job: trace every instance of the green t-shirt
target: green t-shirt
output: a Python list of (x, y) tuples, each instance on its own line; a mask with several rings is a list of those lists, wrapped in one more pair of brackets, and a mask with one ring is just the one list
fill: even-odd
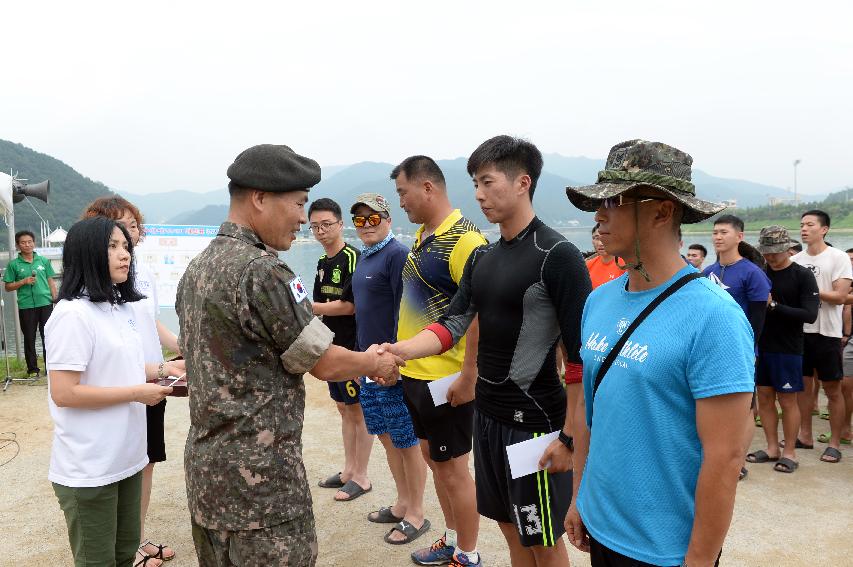
[(8, 264), (4, 277), (4, 282), (13, 283), (31, 277), (35, 272), (36, 282), (31, 285), (24, 285), (16, 290), (18, 309), (36, 308), (50, 305), (53, 301), (47, 279), (55, 276), (50, 260), (39, 255), (34, 252), (32, 262), (25, 261), (20, 254)]

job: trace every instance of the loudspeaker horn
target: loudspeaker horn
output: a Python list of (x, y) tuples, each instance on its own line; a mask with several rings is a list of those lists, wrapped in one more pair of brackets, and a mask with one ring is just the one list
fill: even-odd
[(50, 184), (49, 180), (47, 180), (37, 184), (28, 184), (14, 183), (13, 202), (16, 203), (23, 201), (24, 197), (32, 197), (43, 201), (47, 204), (50, 190)]

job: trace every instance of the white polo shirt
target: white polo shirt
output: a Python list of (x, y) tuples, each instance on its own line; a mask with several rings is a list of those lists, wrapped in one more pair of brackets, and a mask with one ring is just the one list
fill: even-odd
[(159, 305), (155, 279), (153, 273), (146, 264), (134, 258), (136, 282), (136, 289), (147, 298), (130, 304), (135, 311), (141, 338), (143, 343), (144, 357), (145, 361), (151, 363), (158, 363), (163, 361), (162, 349), (157, 331), (156, 322), (159, 312)]
[[(45, 335), (49, 384), (52, 372), (59, 370), (81, 371), (80, 384), (98, 387), (113, 387), (137, 385), (145, 382), (143, 348), (134, 309), (127, 304), (94, 303), (86, 299), (58, 301), (45, 327)], [(148, 464), (145, 407), (142, 403), (129, 402), (98, 409), (58, 407), (48, 395), (49, 409), (55, 424), (48, 479), (53, 482), (67, 487), (91, 487), (104, 486), (132, 476)]]

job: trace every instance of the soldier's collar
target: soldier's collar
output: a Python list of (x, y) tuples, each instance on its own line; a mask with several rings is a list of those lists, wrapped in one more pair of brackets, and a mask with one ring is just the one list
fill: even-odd
[(257, 235), (251, 228), (228, 221), (221, 224), (218, 235), (235, 238), (245, 242), (250, 245), (266, 250), (267, 248)]

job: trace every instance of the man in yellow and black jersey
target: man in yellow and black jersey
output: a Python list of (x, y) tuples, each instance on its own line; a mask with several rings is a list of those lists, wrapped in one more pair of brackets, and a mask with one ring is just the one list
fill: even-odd
[[(323, 322), (335, 334), (333, 344), (355, 351), (356, 337), (355, 312), (351, 281), (360, 252), (343, 241), (343, 225), (341, 207), (332, 199), (322, 198), (313, 202), (309, 208), (309, 226), (317, 241), (323, 245), (325, 253), (318, 261), (313, 291), (313, 310), (315, 315), (322, 316)], [(330, 396), (336, 403), (342, 419), (342, 432), (345, 460), (344, 469), (319, 482), (320, 487), (339, 489), (334, 498), (339, 501), (354, 500), (372, 488), (367, 475), (367, 467), (374, 438), (367, 433), (359, 398), (360, 387), (356, 380), (344, 382), (328, 382)]]
[[(432, 546), (412, 552), (412, 560), (419, 565), (479, 565), (477, 542), (479, 523), (474, 482), (468, 468), (468, 456), (471, 451), (474, 420), (473, 398), (477, 375), (477, 326), (476, 321), (468, 332), (468, 344), (464, 338), (451, 349), (443, 353), (409, 362), (402, 376), (405, 399), (424, 458), (432, 471), (437, 495), (445, 518), (446, 532)], [(445, 314), (456, 291), (467, 261), (473, 250), (487, 243), (477, 227), (449, 204), (443, 172), (431, 157), (413, 156), (406, 159), (391, 172), (402, 207), (411, 222), (421, 224), (402, 272), (403, 284), (397, 335), (398, 340), (408, 339)], [(436, 406), (428, 389), (430, 382), (457, 373), (461, 374), (448, 393), (449, 403)]]

